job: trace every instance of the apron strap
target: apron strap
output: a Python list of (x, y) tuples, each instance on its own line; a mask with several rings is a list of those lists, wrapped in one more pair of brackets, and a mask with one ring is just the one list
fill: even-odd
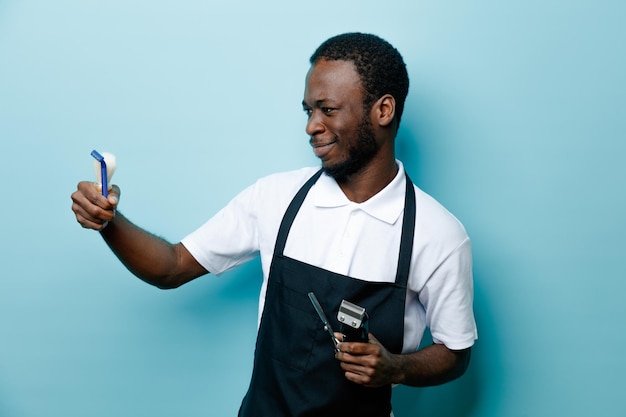
[(286, 211), (281, 222), (276, 241), (274, 252), (274, 256), (282, 256), (284, 251), (288, 234), (292, 224), (309, 190), (321, 175), (324, 169), (320, 169), (305, 183), (294, 197)]
[(405, 205), (404, 209), (402, 230), (396, 280), (396, 284), (406, 287), (408, 282), (409, 273), (412, 255), (415, 231), (416, 208), (415, 193), (413, 183), (405, 171), (406, 184), (405, 199)]

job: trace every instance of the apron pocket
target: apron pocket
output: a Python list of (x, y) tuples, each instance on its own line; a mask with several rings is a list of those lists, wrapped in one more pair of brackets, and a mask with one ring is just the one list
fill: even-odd
[(272, 340), (263, 340), (271, 348), (267, 350), (273, 359), (291, 368), (302, 371), (306, 371), (316, 340), (316, 334), (323, 325), (314, 310), (307, 295), (283, 286), (276, 290), (281, 293), (278, 299), (284, 301), (279, 303), (273, 300), (268, 312), (268, 325), (274, 327)]

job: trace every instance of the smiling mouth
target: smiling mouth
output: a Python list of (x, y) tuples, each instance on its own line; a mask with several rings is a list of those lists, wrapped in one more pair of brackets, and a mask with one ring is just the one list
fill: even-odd
[(337, 142), (337, 138), (332, 139), (334, 140), (328, 141), (317, 141), (311, 140), (310, 143), (313, 149), (315, 155), (319, 158), (324, 159), (329, 153), (332, 149), (334, 144)]
[(327, 158), (329, 153), (331, 152), (334, 146), (333, 145), (338, 141), (335, 139), (329, 142), (314, 142), (310, 144), (313, 149), (313, 153), (319, 158), (323, 160)]
[(314, 149), (323, 147), (331, 145), (337, 142), (337, 138), (333, 138), (332, 140), (328, 141), (317, 141), (313, 139), (309, 140), (310, 144)]

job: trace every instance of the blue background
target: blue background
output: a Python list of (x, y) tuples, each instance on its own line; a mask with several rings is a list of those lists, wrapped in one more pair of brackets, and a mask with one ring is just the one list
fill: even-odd
[(480, 335), (469, 372), (461, 379), (441, 387), (423, 389), (395, 388), (395, 416), (624, 416), (625, 333), (625, 199), (626, 61), (624, 51), (626, 3), (619, 1), (319, 1), (311, 4), (286, 1), (22, 1), (0, 1), (0, 198), (0, 417), (209, 416), (235, 415), (249, 380), (256, 327), (257, 293), (261, 279), (258, 260), (222, 277), (207, 276), (174, 291), (159, 291), (130, 276), (95, 233), (79, 228), (70, 209), (70, 195), (79, 179), (93, 180), (91, 149), (116, 153), (119, 166), (113, 181), (122, 187), (121, 211), (142, 226), (175, 242), (198, 226), (245, 186), (267, 173), (318, 164), (307, 145), (301, 101), (309, 54), (326, 38), (344, 31), (375, 32), (399, 48), (409, 67), (411, 87), (396, 148), (413, 179), (460, 218), (474, 240), (476, 311)]

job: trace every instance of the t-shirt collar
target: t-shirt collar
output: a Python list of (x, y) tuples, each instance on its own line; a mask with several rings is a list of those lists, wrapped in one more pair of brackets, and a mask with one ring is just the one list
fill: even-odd
[(385, 188), (363, 203), (355, 203), (350, 201), (345, 195), (335, 180), (331, 177), (324, 173), (312, 188), (310, 192), (310, 196), (314, 205), (318, 207), (338, 207), (350, 205), (357, 207), (372, 216), (380, 220), (391, 224), (395, 223), (402, 213), (404, 208), (405, 192), (406, 181), (403, 164), (397, 160), (398, 172), (394, 178)]

